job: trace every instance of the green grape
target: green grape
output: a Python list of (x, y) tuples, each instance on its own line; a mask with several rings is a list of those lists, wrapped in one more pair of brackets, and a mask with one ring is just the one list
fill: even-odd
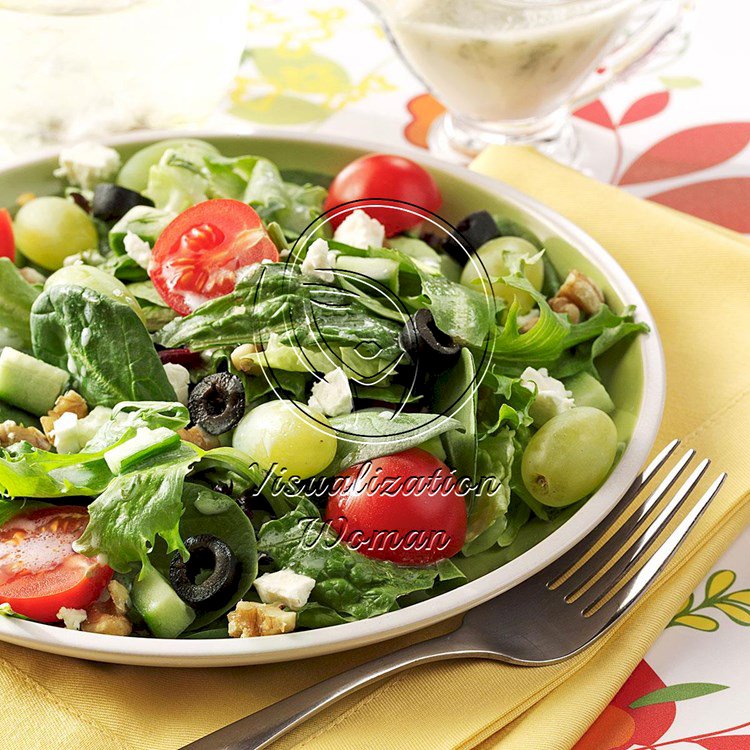
[(117, 184), (140, 193), (146, 189), (148, 181), (150, 168), (158, 163), (167, 149), (185, 149), (187, 157), (194, 158), (218, 156), (219, 152), (216, 148), (207, 142), (195, 139), (169, 139), (148, 145), (134, 153), (123, 165), (117, 177)]
[(232, 446), (246, 453), (264, 469), (273, 469), (277, 474), (305, 478), (312, 477), (326, 468), (334, 458), (337, 446), (336, 435), (323, 415), (305, 405), (287, 400), (278, 400), (259, 405), (246, 414), (235, 429)]
[[(529, 259), (538, 253), (537, 248), (528, 241), (518, 237), (500, 237), (487, 242), (479, 248), (476, 254), (483, 264), (490, 279), (501, 279), (510, 274), (521, 258)], [(492, 286), (493, 292), (498, 299), (503, 299), (510, 306), (514, 299), (518, 300), (519, 314), (528, 313), (534, 305), (534, 300), (528, 293), (515, 289), (500, 281), (495, 281)], [(486, 276), (478, 265), (469, 261), (463, 270), (460, 281), (463, 285), (480, 290), (486, 282)], [(525, 266), (524, 275), (536, 290), (540, 290), (544, 280), (544, 267), (541, 257), (533, 263)]]
[(74, 203), (63, 198), (50, 196), (37, 198), (25, 204), (17, 213), (14, 223), (14, 233), (17, 246), (27, 259), (48, 270), (55, 270), (61, 268), (66, 257), (87, 250), (96, 248), (98, 244), (98, 236), (94, 223), (87, 213)]
[(607, 476), (614, 462), (618, 441), (616, 428), (610, 417), (601, 410), (591, 407), (576, 407), (557, 415), (544, 424), (531, 438), (524, 452), (522, 460), (522, 479), (526, 488), (536, 500), (545, 505), (555, 507), (564, 507), (580, 500), (598, 488)]
[(48, 289), (55, 286), (68, 284), (88, 288), (112, 299), (128, 305), (134, 310), (145, 324), (146, 320), (142, 309), (136, 299), (123, 283), (110, 274), (98, 268), (81, 264), (77, 264), (62, 268), (51, 275), (45, 283), (44, 288)]

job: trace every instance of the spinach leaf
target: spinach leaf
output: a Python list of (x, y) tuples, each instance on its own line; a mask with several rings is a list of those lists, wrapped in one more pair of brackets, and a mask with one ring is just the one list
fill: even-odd
[(148, 556), (158, 536), (165, 541), (168, 554), (175, 551), (188, 555), (178, 529), (183, 509), (182, 499), (184, 480), (191, 468), (201, 457), (191, 444), (183, 443), (174, 449), (147, 459), (128, 472), (112, 478), (105, 490), (88, 508), (90, 520), (83, 534), (75, 543), (75, 550), (89, 556), (104, 554), (110, 567), (120, 572), (128, 572), (138, 561), (145, 566), (148, 562)]
[(404, 450), (419, 445), (432, 438), (452, 430), (464, 429), (460, 421), (439, 414), (399, 413), (387, 410), (370, 409), (352, 413), (329, 419), (330, 424), (337, 432), (338, 443), (336, 455), (333, 461), (325, 470), (326, 475), (334, 475), (350, 466), (368, 461), (377, 457)]
[(137, 315), (128, 305), (115, 301), (92, 290), (72, 285), (59, 285), (48, 290), (38, 298), (32, 309), (31, 320), (32, 340), (35, 356), (70, 372), (73, 377), (76, 389), (89, 404), (111, 406), (123, 401), (175, 401), (176, 397), (148, 333)]
[(354, 348), (363, 356), (378, 356), (392, 361), (402, 354), (397, 342), (402, 325), (374, 315), (361, 303), (356, 294), (322, 284), (312, 283), (294, 266), (278, 263), (261, 265), (251, 277), (240, 282), (232, 293), (208, 302), (194, 312), (167, 325), (158, 336), (159, 343), (170, 348), (185, 345), (196, 351), (220, 347), (233, 347), (250, 342), (266, 345), (275, 333), (279, 344), (289, 347), (309, 347), (313, 350), (330, 347)]
[[(184, 512), (179, 523), (179, 533), (183, 540), (202, 534), (214, 535), (228, 545), (238, 560), (240, 567), (240, 575), (233, 596), (220, 608), (200, 613), (189, 627), (190, 631), (198, 630), (213, 622), (233, 607), (249, 590), (257, 574), (257, 557), (255, 533), (249, 519), (233, 499), (195, 483), (185, 482), (182, 498)], [(171, 555), (167, 553), (166, 544), (159, 539), (150, 555), (151, 564), (168, 578)]]
[(0, 346), (11, 346), (17, 349), (29, 351), (31, 347), (30, 317), (33, 304), (40, 293), (38, 289), (27, 282), (20, 274), (18, 270), (8, 258), (0, 258)]
[[(338, 541), (329, 526), (322, 522), (314, 505), (304, 500), (295, 510), (281, 518), (267, 522), (260, 530), (258, 541), (259, 551), (269, 556), (278, 569), (289, 568), (296, 572), (315, 578), (316, 584), (310, 599), (346, 618), (363, 619), (396, 609), (398, 597), (412, 592), (431, 588), (438, 573), (436, 566), (418, 568), (401, 566), (363, 556)], [(317, 618), (325, 613), (319, 610)]]
[(40, 424), (38, 418), (22, 410), (3, 401), (0, 401), (0, 423), (10, 420), (17, 424), (29, 427), (33, 426), (39, 428)]

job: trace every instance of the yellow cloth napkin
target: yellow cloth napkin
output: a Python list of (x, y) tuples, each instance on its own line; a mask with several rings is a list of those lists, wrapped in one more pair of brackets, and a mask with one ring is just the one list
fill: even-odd
[[(474, 162), (473, 169), (500, 178), (560, 211), (593, 235), (620, 261), (648, 300), (663, 338), (668, 366), (668, 402), (659, 444), (677, 435), (731, 474), (722, 493), (658, 585), (627, 619), (594, 647), (561, 665), (530, 669), (478, 661), (435, 664), (402, 674), (335, 706), (278, 743), (278, 747), (322, 750), (498, 748), (505, 750), (560, 750), (571, 747), (604, 708), (686, 597), (749, 520), (750, 457), (747, 447), (750, 418), (750, 294), (750, 245), (745, 239), (600, 184), (523, 149), (491, 149)], [(6, 747), (89, 750), (170, 750), (336, 672), (384, 652), (455, 626), (455, 621), (406, 638), (357, 651), (288, 664), (213, 670), (165, 670), (95, 664), (0, 645), (0, 733)]]

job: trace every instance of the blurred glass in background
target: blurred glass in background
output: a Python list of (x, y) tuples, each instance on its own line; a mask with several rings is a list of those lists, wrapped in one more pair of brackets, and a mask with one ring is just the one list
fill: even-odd
[(0, 0), (0, 146), (14, 154), (46, 144), (71, 142), (139, 128), (167, 128), (199, 123), (210, 116), (228, 89), (239, 64), (246, 37), (247, 0)]

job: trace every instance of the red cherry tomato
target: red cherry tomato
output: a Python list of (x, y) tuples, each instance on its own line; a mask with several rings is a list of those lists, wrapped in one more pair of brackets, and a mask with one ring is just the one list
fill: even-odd
[(80, 537), (88, 522), (88, 514), (85, 508), (74, 506), (56, 506), (22, 513), (7, 521), (0, 529), (0, 602), (7, 602), (15, 612), (41, 622), (57, 622), (56, 616), (61, 607), (85, 609), (99, 597), (113, 575), (112, 569), (73, 550), (72, 543)]
[[(334, 178), (324, 207), (326, 211), (346, 202), (376, 199), (389, 199), (407, 202), (435, 213), (442, 204), (441, 194), (435, 181), (425, 169), (407, 158), (385, 154), (373, 154), (361, 157), (348, 165)], [(389, 237), (414, 227), (422, 221), (421, 216), (398, 209), (398, 204), (390, 204), (391, 208), (385, 207), (389, 204), (385, 200), (382, 208), (362, 207), (366, 213), (383, 224)], [(343, 212), (331, 220), (334, 227), (339, 225), (349, 212)]]
[(10, 258), (11, 262), (15, 260), (15, 244), (11, 217), (7, 209), (3, 208), (0, 211), (0, 257)]
[(202, 202), (184, 211), (169, 224), (157, 240), (149, 267), (149, 275), (160, 295), (178, 313), (186, 315), (208, 300), (228, 294), (235, 288), (237, 270), (266, 260), (279, 261), (278, 251), (254, 209), (238, 200), (219, 199)]
[(413, 448), (398, 453), (374, 459), (370, 462), (353, 466), (341, 473), (335, 481), (327, 504), (326, 519), (342, 540), (362, 555), (406, 565), (426, 565), (459, 553), (465, 539), (467, 519), (465, 502), (458, 490), (455, 478), (445, 464), (424, 450)]

